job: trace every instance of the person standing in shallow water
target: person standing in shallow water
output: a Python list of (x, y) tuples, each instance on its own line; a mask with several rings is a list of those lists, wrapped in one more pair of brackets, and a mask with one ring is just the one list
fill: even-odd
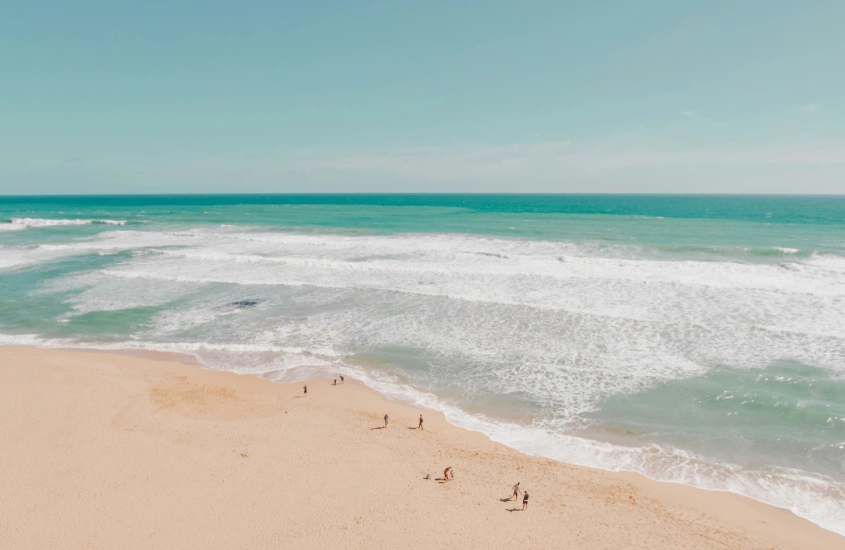
[(385, 414), (384, 417), (384, 427), (386, 428), (388, 426), (388, 422), (389, 418), (387, 414)]
[(424, 429), (423, 426), (423, 417), (421, 413), (419, 419), (418, 429)]

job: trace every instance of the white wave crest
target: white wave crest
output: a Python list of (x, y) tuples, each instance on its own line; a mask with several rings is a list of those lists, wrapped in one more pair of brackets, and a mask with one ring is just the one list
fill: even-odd
[(31, 218), (11, 218), (10, 222), (12, 226), (17, 226), (21, 228), (30, 227), (45, 227), (71, 225), (106, 224), (107, 225), (125, 225), (127, 220), (93, 219), (53, 219)]
[(0, 231), (17, 231), (25, 229), (26, 227), (25, 225), (12, 223), (0, 223)]

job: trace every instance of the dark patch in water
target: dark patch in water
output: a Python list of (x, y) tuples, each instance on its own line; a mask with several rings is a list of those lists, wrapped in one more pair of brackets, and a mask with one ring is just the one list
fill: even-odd
[(243, 300), (234, 301), (218, 307), (217, 309), (248, 309), (256, 306), (263, 301), (259, 299), (245, 299)]

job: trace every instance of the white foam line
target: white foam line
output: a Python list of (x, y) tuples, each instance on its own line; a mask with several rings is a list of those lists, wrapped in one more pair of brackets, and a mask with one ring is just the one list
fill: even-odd
[[(108, 276), (129, 279), (143, 279), (185, 283), (216, 284), (228, 284), (266, 286), (307, 287), (333, 289), (389, 292), (409, 295), (439, 297), (473, 303), (481, 303), (502, 305), (548, 311), (556, 311), (596, 318), (615, 319), (643, 323), (655, 324), (654, 320), (642, 317), (581, 309), (557, 304), (529, 302), (516, 300), (509, 300), (501, 297), (489, 298), (429, 290), (418, 290), (386, 285), (378, 285), (366, 286), (339, 282), (335, 283), (324, 283), (313, 281), (285, 279), (240, 281), (224, 277), (204, 277), (171, 275), (114, 270), (102, 270), (98, 272)], [(748, 328), (763, 330), (770, 332), (836, 338), (841, 338), (841, 333), (788, 329), (758, 325), (752, 325)]]
[(27, 227), (24, 225), (9, 223), (0, 223), (0, 231), (17, 231), (25, 229)]
[(23, 227), (44, 227), (72, 225), (104, 224), (109, 225), (125, 225), (127, 221), (123, 220), (97, 219), (52, 219), (30, 218), (11, 218), (11, 224)]

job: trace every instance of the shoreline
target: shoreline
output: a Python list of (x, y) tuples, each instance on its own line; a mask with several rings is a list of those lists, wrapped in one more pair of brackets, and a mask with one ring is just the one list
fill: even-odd
[[(177, 351), (140, 347), (67, 347), (61, 345), (54, 347), (31, 344), (0, 344), (0, 348), (9, 347), (61, 350), (73, 352), (88, 352), (134, 356), (159, 361), (173, 361), (212, 372), (220, 372), (253, 377), (276, 384), (288, 385), (301, 383), (310, 380), (320, 380), (322, 376), (328, 376), (322, 366), (316, 376), (301, 378), (295, 375), (276, 377), (277, 371), (258, 374), (216, 369), (205, 364), (196, 356), (188, 351)], [(485, 430), (476, 426), (468, 426), (448, 420), (449, 425), (460, 430), (480, 434), (484, 437), (524, 455), (552, 461), (572, 466), (619, 474), (632, 474), (655, 482), (693, 488), (705, 491), (739, 496), (792, 514), (837, 535), (845, 537), (845, 535), (802, 515), (791, 508), (773, 503), (735, 490), (696, 484), (670, 479), (661, 479), (658, 475), (653, 477), (648, 473), (635, 469), (605, 467), (588, 463), (567, 460), (540, 453), (533, 454), (529, 451), (522, 450), (504, 441), (495, 439)], [(372, 390), (384, 400), (404, 406), (440, 414), (446, 416), (447, 412), (405, 396), (378, 389), (366, 380), (361, 380), (347, 374), (347, 380), (353, 384), (359, 384)], [(602, 444), (616, 444), (606, 439), (575, 436), (575, 438)]]
[[(362, 383), (333, 386), (326, 378), (307, 381), (309, 397), (299, 398), (303, 383), (282, 384), (255, 376), (206, 369), (188, 354), (0, 346), (0, 373), (5, 439), (13, 443), (2, 460), (3, 493), (15, 496), (1, 505), (0, 533), (11, 533), (10, 546), (58, 547), (120, 547), (143, 538), (153, 547), (167, 545), (229, 547), (251, 543), (271, 546), (398, 547), (411, 540), (421, 547), (465, 547), (531, 541), (540, 547), (559, 546), (565, 541), (577, 548), (629, 547), (746, 548), (841, 548), (844, 538), (790, 512), (737, 494), (653, 480), (635, 472), (611, 472), (528, 455), (489, 439), (485, 434), (451, 425), (443, 414), (391, 401)], [(525, 514), (504, 513), (512, 507), (501, 500), (517, 479), (532, 491), (531, 505)], [(445, 483), (422, 479), (427, 472), (435, 479), (450, 464), (458, 472), (455, 480)], [(326, 522), (323, 505), (346, 522)], [(409, 430), (422, 412), (427, 430)], [(185, 525), (206, 543), (179, 535)], [(251, 525), (268, 538), (260, 540), (240, 523)], [(279, 494), (268, 495), (267, 483), (275, 479)], [(386, 430), (378, 427), (386, 411), (392, 423)], [(375, 516), (358, 513), (362, 507), (374, 507)], [(43, 522), (43, 513), (52, 512), (57, 521)], [(224, 514), (248, 506), (250, 513)], [(99, 524), (104, 512), (111, 531)], [(219, 500), (223, 485), (231, 498)], [(93, 462), (97, 477), (85, 474)], [(126, 513), (109, 515), (111, 505)], [(169, 511), (183, 520), (167, 519)]]

